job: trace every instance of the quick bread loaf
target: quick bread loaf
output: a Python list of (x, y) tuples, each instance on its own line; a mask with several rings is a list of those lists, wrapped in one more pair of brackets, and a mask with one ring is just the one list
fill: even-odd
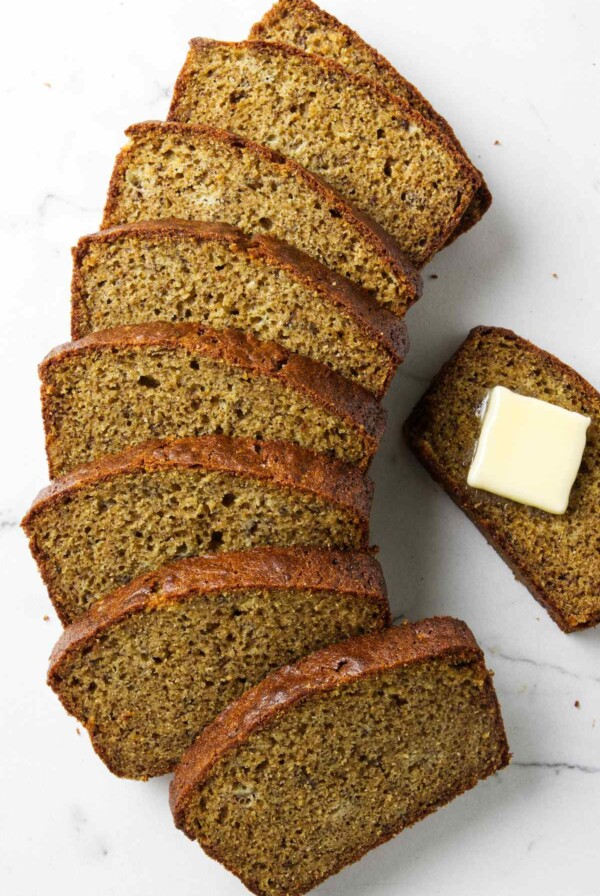
[(129, 141), (116, 160), (104, 213), (103, 228), (148, 219), (176, 218), (223, 222), (234, 225), (250, 234), (266, 232), (293, 245), (369, 291), (375, 300), (401, 316), (419, 296), (422, 284), (418, 272), (406, 259), (396, 241), (365, 215), (352, 206), (323, 181), (308, 172), (295, 162), (264, 146), (217, 128), (171, 122), (146, 122), (127, 129)]
[(325, 180), (388, 231), (416, 266), (425, 264), (454, 231), (482, 181), (478, 173), (447, 135), (379, 83), (351, 73), (333, 60), (305, 53), (291, 45), (262, 41), (227, 43), (198, 38), (191, 41), (188, 57), (176, 84), (168, 118), (175, 121), (224, 127), (281, 152)]
[(77, 469), (42, 491), (23, 520), (30, 546), (59, 617), (67, 625), (100, 598), (139, 575), (177, 559), (213, 551), (239, 550), (268, 545), (360, 549), (368, 547), (368, 524), (373, 484), (356, 468), (286, 443), (274, 443), (207, 435), (197, 439), (154, 441)]
[(139, 578), (103, 599), (65, 630), (53, 651), (47, 680), (67, 710), (87, 727), (94, 748), (113, 774), (142, 780), (170, 772), (204, 726), (231, 702), (275, 668), (298, 659), (312, 651), (353, 636), (383, 629), (389, 622), (389, 610), (381, 568), (371, 554), (317, 549), (277, 547), (238, 552), (234, 551), (181, 560)]
[[(259, 896), (299, 896), (506, 765), (510, 758), (498, 701), (480, 648), (465, 623), (444, 616), (394, 628), (383, 573), (368, 539), (373, 485), (366, 472), (385, 431), (386, 413), (380, 403), (409, 348), (405, 315), (422, 293), (421, 266), (486, 213), (491, 194), (446, 121), (392, 66), (351, 31), (307, 0), (281, 0), (243, 43), (194, 39), (176, 84), (168, 119), (132, 125), (114, 166), (99, 232), (82, 237), (73, 250), (71, 341), (52, 350), (39, 367), (50, 484), (37, 497), (21, 523), (63, 631), (51, 654), (47, 681), (65, 708), (87, 731), (96, 754), (116, 776), (141, 781), (174, 772), (169, 799), (175, 824)], [(489, 352), (477, 349), (467, 392), (471, 400), (496, 356), (493, 340)], [(590, 541), (575, 566), (585, 576), (591, 564)], [(453, 426), (442, 421), (440, 441), (453, 443)], [(443, 399), (456, 408), (450, 388)]]
[[(476, 327), (439, 373), (404, 425), (408, 443), (418, 458), (504, 559), (512, 570), (565, 632), (600, 623), (600, 532), (598, 525), (600, 510), (600, 394), (570, 367), (509, 330), (493, 327)], [(566, 513), (557, 516), (468, 486), (466, 479), (481, 425), (478, 411), (488, 391), (495, 386), (504, 386), (521, 394), (541, 399), (592, 418), (582, 462)]]
[(437, 618), (346, 641), (272, 673), (236, 701), (205, 729), (181, 761), (171, 785), (171, 805), (176, 825), (237, 876), (256, 896), (300, 896), (374, 847), (421, 819), (508, 763), (509, 755), (498, 703), (482, 654), (467, 626), (455, 619)]
[(154, 438), (182, 438), (215, 434), (287, 441), (367, 468), (385, 428), (385, 413), (373, 395), (318, 362), (286, 352), (278, 344), (258, 341), (253, 335), (236, 330), (213, 330), (198, 324), (185, 323), (175, 324), (156, 323), (118, 327), (97, 332), (53, 350), (40, 365), (43, 411), (50, 476), (61, 476), (78, 466)]
[[(306, 52), (329, 58), (339, 63), (352, 72), (379, 82), (392, 93), (405, 101), (424, 118), (432, 123), (451, 140), (461, 154), (468, 157), (449, 123), (436, 111), (422, 94), (405, 78), (379, 52), (369, 45), (355, 32), (310, 0), (279, 0), (251, 30), (249, 39), (256, 41), (273, 41), (293, 45)], [(455, 229), (446, 240), (446, 245), (476, 224), (491, 205), (492, 196), (483, 179)]]
[(408, 350), (406, 323), (376, 302), (368, 293), (299, 250), (267, 234), (251, 238), (230, 225), (213, 222), (193, 222), (173, 219), (127, 224), (81, 238), (73, 252), (74, 265), (72, 285), (72, 339), (78, 339), (94, 331), (121, 325), (155, 322), (197, 322), (217, 329), (238, 328), (254, 334), (258, 339), (276, 341), (285, 349), (323, 363), (381, 398)]

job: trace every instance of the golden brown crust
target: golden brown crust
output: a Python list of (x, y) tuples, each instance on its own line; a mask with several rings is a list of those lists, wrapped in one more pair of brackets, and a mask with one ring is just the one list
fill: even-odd
[(409, 347), (408, 333), (406, 323), (395, 314), (376, 301), (372, 295), (340, 274), (335, 274), (323, 264), (292, 246), (269, 235), (255, 235), (250, 242), (250, 253), (271, 261), (286, 270), (296, 272), (302, 281), (317, 288), (322, 287), (323, 293), (327, 293), (330, 300), (350, 314), (368, 334), (379, 340), (387, 351), (393, 354), (398, 364), (406, 358)]
[(287, 488), (314, 495), (351, 513), (361, 522), (366, 547), (368, 535), (368, 522), (373, 492), (372, 481), (354, 467), (312, 452), (287, 442), (258, 442), (249, 438), (234, 438), (218, 435), (176, 440), (153, 440), (114, 455), (108, 455), (95, 462), (81, 466), (62, 478), (51, 483), (39, 493), (22, 522), (22, 526), (31, 539), (33, 535), (32, 525), (37, 514), (51, 503), (67, 501), (77, 490), (120, 476), (141, 472), (156, 472), (179, 467), (186, 469), (196, 468), (254, 478)]
[[(359, 466), (367, 468), (385, 431), (386, 413), (373, 394), (324, 365), (307, 357), (288, 352), (276, 343), (261, 341), (252, 334), (238, 330), (215, 330), (200, 324), (156, 322), (152, 323), (120, 326), (91, 333), (77, 341), (64, 344), (53, 349), (40, 364), (39, 373), (42, 384), (42, 406), (47, 448), (49, 448), (54, 436), (51, 402), (52, 387), (48, 385), (48, 377), (53, 366), (66, 364), (75, 357), (104, 350), (109, 357), (116, 349), (130, 349), (156, 348), (165, 351), (181, 350), (241, 368), (249, 375), (268, 377), (308, 397), (312, 403), (345, 420), (351, 427), (363, 431), (364, 455)], [(54, 475), (48, 452), (50, 474)]]
[(204, 782), (216, 763), (254, 732), (266, 727), (281, 713), (289, 711), (295, 704), (370, 675), (438, 658), (451, 658), (457, 662), (471, 662), (480, 665), (489, 685), (487, 697), (497, 710), (496, 736), (504, 746), (501, 767), (509, 762), (508, 748), (498, 705), (480, 648), (465, 623), (449, 617), (439, 617), (391, 628), (380, 634), (364, 636), (325, 648), (291, 666), (286, 666), (272, 673), (222, 712), (202, 733), (186, 753), (176, 770), (170, 789), (170, 803), (176, 825), (193, 838), (191, 832), (185, 830), (185, 818), (187, 806), (197, 787)]
[(390, 92), (383, 84), (352, 72), (332, 59), (307, 53), (297, 47), (273, 41), (261, 41), (257, 40), (237, 42), (217, 41), (204, 38), (195, 38), (190, 41), (190, 52), (176, 82), (167, 121), (177, 121), (178, 109), (185, 100), (194, 59), (206, 48), (213, 46), (229, 47), (267, 56), (297, 57), (314, 68), (319, 69), (324, 80), (331, 74), (343, 77), (349, 84), (368, 91), (371, 96), (375, 96), (383, 105), (395, 107), (397, 114), (417, 125), (424, 133), (441, 145), (456, 166), (462, 173), (470, 188), (465, 189), (445, 229), (439, 233), (431, 245), (429, 254), (424, 263), (443, 247), (449, 238), (455, 231), (481, 183), (481, 176), (462, 151), (457, 148), (456, 143), (445, 130), (440, 130), (433, 121), (426, 119), (404, 99)]
[[(413, 84), (403, 77), (389, 61), (348, 26), (310, 0), (279, 0), (250, 31), (249, 41), (268, 41), (271, 27), (288, 14), (293, 14), (299, 9), (323, 27), (343, 35), (348, 43), (357, 45), (370, 57), (378, 72), (390, 90), (394, 92), (392, 85), (396, 81), (398, 93), (407, 97), (407, 102), (425, 118), (435, 124), (454, 144), (459, 152), (468, 160), (468, 156), (447, 120), (441, 116)], [(445, 245), (449, 245), (459, 236), (475, 225), (487, 211), (492, 203), (492, 195), (479, 170), (481, 182), (454, 231), (447, 238)]]
[[(312, 192), (318, 195), (346, 221), (371, 247), (376, 256), (393, 271), (395, 277), (406, 286), (409, 306), (421, 296), (422, 282), (420, 274), (407, 258), (396, 241), (372, 219), (346, 201), (340, 194), (318, 177), (310, 173), (297, 163), (266, 147), (227, 131), (208, 126), (184, 124), (179, 122), (147, 121), (130, 126), (125, 133), (131, 140), (149, 133), (175, 133), (189, 139), (201, 139), (234, 147), (258, 157), (275, 166), (280, 166), (297, 181), (301, 182)], [(127, 159), (130, 152), (131, 143), (123, 148), (117, 157), (110, 181), (102, 225), (103, 229), (122, 223), (117, 214), (120, 187), (127, 165)]]
[(190, 596), (225, 591), (230, 592), (250, 589), (330, 591), (369, 599), (378, 605), (386, 626), (391, 622), (386, 588), (381, 567), (371, 553), (310, 548), (260, 547), (244, 551), (231, 551), (185, 559), (170, 563), (158, 570), (138, 577), (127, 585), (114, 591), (95, 604), (82, 616), (66, 628), (53, 649), (49, 664), (48, 680), (51, 685), (65, 659), (70, 653), (84, 649), (104, 630), (136, 614), (151, 611), (159, 607), (184, 601)]
[(552, 371), (556, 377), (571, 384), (574, 392), (584, 396), (584, 403), (591, 406), (598, 405), (600, 397), (594, 387), (564, 362), (508, 329), (496, 327), (479, 326), (472, 329), (465, 341), (441, 369), (405, 423), (404, 432), (409, 447), (435, 480), (442, 486), (452, 500), (468, 517), (507, 564), (517, 579), (524, 585), (564, 632), (571, 632), (600, 623), (600, 608), (589, 614), (585, 620), (573, 620), (556, 601), (555, 596), (544, 588), (536, 578), (536, 563), (525, 567), (522, 557), (516, 552), (511, 540), (510, 532), (499, 526), (486, 517), (485, 504), (481, 505), (475, 498), (476, 490), (450, 476), (436, 458), (424, 435), (428, 425), (427, 399), (429, 395), (447, 388), (451, 391), (451, 376), (456, 359), (467, 349), (471, 342), (488, 335), (503, 337), (514, 342), (516, 346), (523, 348), (544, 367)]
[[(82, 237), (72, 251), (74, 264), (71, 289), (72, 303), (72, 338), (77, 339), (84, 335), (84, 292), (81, 266), (90, 249), (96, 244), (116, 242), (128, 235), (165, 240), (191, 239), (199, 243), (208, 241), (224, 243), (239, 252), (286, 271), (297, 280), (315, 291), (325, 300), (341, 309), (353, 319), (365, 334), (379, 342), (383, 349), (391, 355), (395, 365), (401, 364), (407, 354), (409, 346), (406, 323), (378, 302), (366, 291), (340, 274), (335, 274), (321, 263), (292, 246), (270, 235), (257, 235), (250, 237), (234, 226), (223, 223), (174, 219), (135, 222), (116, 226), (100, 232)], [(386, 390), (393, 374), (392, 369), (382, 393)]]

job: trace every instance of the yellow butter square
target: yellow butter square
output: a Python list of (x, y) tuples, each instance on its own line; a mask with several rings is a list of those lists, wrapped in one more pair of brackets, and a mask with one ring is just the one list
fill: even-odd
[(481, 432), (467, 481), (470, 486), (556, 514), (564, 514), (568, 505), (570, 493), (582, 460), (590, 418), (538, 399), (521, 395), (501, 386), (490, 389), (485, 406)]

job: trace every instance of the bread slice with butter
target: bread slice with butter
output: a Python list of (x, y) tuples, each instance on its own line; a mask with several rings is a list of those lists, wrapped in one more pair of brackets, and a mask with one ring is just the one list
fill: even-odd
[[(560, 360), (506, 329), (480, 326), (472, 330), (465, 342), (444, 366), (403, 427), (408, 443), (418, 458), (470, 518), (563, 631), (569, 632), (600, 623), (600, 537), (598, 523), (600, 508), (600, 395), (587, 381)], [(469, 486), (467, 479), (481, 429), (480, 408), (490, 390), (501, 385), (519, 394), (535, 398), (591, 418), (581, 464), (564, 514), (551, 513)]]

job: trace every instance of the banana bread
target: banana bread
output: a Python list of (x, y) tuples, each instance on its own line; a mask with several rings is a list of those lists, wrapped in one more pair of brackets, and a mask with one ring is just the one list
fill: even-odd
[(251, 551), (230, 552), (179, 561), (139, 578), (103, 599), (64, 631), (51, 656), (48, 681), (68, 711), (87, 727), (95, 750), (114, 775), (143, 779), (170, 772), (204, 726), (251, 685), (258, 683), (267, 673), (324, 646), (354, 636), (383, 629), (389, 622), (389, 610), (381, 568), (371, 554), (296, 548), (258, 548)]
[[(379, 82), (392, 93), (404, 100), (424, 118), (432, 122), (451, 140), (462, 155), (467, 156), (450, 125), (431, 105), (410, 82), (405, 79), (379, 52), (369, 45), (355, 32), (310, 0), (278, 0), (261, 21), (252, 27), (249, 40), (282, 42), (295, 46), (304, 51), (333, 59), (341, 64), (350, 71)], [(456, 228), (446, 241), (446, 245), (477, 223), (490, 206), (493, 198), (483, 179)]]
[(300, 896), (368, 851), (416, 822), (507, 764), (509, 755), (498, 703), (482, 654), (466, 624), (450, 618), (437, 618), (336, 644), (272, 674), (242, 696), (205, 729), (181, 761), (171, 786), (171, 806), (177, 826), (238, 876), (256, 896)]
[(102, 227), (106, 227), (145, 219), (172, 218), (219, 221), (237, 226), (248, 233), (268, 233), (293, 245), (369, 291), (378, 302), (401, 315), (419, 297), (422, 284), (419, 274), (402, 253), (397, 243), (370, 219), (348, 203), (329, 186), (294, 162), (263, 146), (216, 128), (170, 122), (146, 122), (130, 127), (127, 132), (130, 141), (119, 154), (111, 180)]
[(57, 613), (64, 624), (69, 624), (96, 600), (143, 573), (159, 568), (169, 561), (212, 551), (239, 550), (265, 545), (334, 547), (342, 549), (364, 549), (368, 543), (368, 524), (373, 485), (357, 469), (286, 443), (256, 442), (250, 439), (232, 439), (225, 436), (207, 436), (196, 439), (151, 442), (80, 468), (41, 491), (22, 523)]
[[(473, 330), (454, 356), (442, 369), (405, 424), (405, 433), (410, 446), (418, 458), (506, 561), (516, 576), (531, 592), (564, 631), (572, 631), (600, 623), (600, 531), (598, 525), (600, 509), (600, 394), (573, 370), (554, 357), (508, 330), (492, 327), (478, 327)], [(585, 452), (566, 513), (558, 516), (467, 486), (467, 476), (481, 425), (477, 412), (488, 390), (498, 385), (592, 417)]]
[(333, 60), (309, 54), (288, 45), (262, 41), (231, 43), (194, 39), (176, 85), (169, 115), (170, 120), (220, 125), (281, 152), (323, 178), (348, 199), (370, 215), (393, 236), (413, 263), (419, 267), (428, 261), (452, 234), (482, 181), (477, 172), (448, 136), (380, 83), (351, 73)]
[(239, 230), (226, 224), (172, 220), (161, 220), (124, 225), (81, 238), (73, 251), (74, 265), (72, 284), (72, 339), (78, 339), (94, 331), (124, 324), (138, 324), (161, 320), (171, 322), (193, 321), (219, 329), (234, 327), (254, 333), (257, 338), (276, 341), (286, 349), (322, 362), (381, 398), (408, 349), (406, 324), (374, 301), (370, 295), (339, 274), (335, 274), (310, 257), (269, 235), (248, 238)]
[(322, 364), (298, 355), (292, 355), (274, 343), (263, 342), (239, 330), (213, 330), (198, 324), (153, 323), (119, 327), (99, 331), (53, 350), (41, 364), (42, 402), (50, 476), (61, 476), (80, 465), (153, 438), (186, 438), (213, 433), (273, 440), (286, 440), (366, 469), (385, 429), (385, 413), (373, 395)]

